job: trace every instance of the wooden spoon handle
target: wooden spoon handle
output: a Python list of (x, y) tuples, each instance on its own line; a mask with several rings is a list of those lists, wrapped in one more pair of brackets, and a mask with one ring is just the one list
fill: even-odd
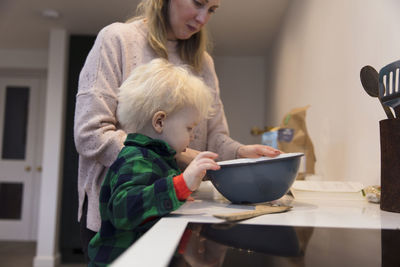
[(393, 108), (395, 112), (396, 118), (400, 118), (400, 106), (397, 106)]
[(390, 108), (388, 108), (390, 107), (382, 103), (381, 99), (379, 97), (379, 99), (388, 119), (394, 119), (394, 116)]
[(235, 221), (243, 220), (255, 217), (266, 214), (277, 213), (286, 211), (292, 208), (293, 207), (287, 206), (272, 206), (268, 207), (263, 207), (262, 209), (249, 211), (232, 213), (224, 214), (214, 214), (213, 216), (220, 219), (223, 219), (230, 222)]

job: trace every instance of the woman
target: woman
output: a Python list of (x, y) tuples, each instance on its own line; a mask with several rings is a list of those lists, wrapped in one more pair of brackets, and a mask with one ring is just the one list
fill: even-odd
[(220, 0), (142, 0), (138, 8), (140, 15), (125, 23), (113, 23), (100, 31), (94, 45), (87, 58), (80, 75), (76, 104), (74, 134), (76, 147), (79, 154), (78, 190), (79, 196), (79, 210), (78, 218), (81, 224), (81, 235), (85, 256), (87, 249), (87, 244), (100, 227), (99, 204), (99, 190), (108, 167), (113, 163), (122, 147), (127, 134), (119, 125), (116, 115), (117, 97), (118, 88), (129, 75), (135, 67), (159, 57), (168, 59), (172, 64), (188, 64), (193, 67), (193, 73), (202, 78), (207, 85), (211, 88), (214, 101), (213, 106), (216, 111), (214, 116), (206, 121), (201, 122), (194, 131), (195, 139), (191, 142), (190, 147), (178, 160), (183, 165), (188, 164), (200, 151), (209, 150), (218, 153), (220, 160), (245, 157), (276, 156), (281, 152), (270, 147), (259, 145), (243, 145), (231, 139), (229, 134), (222, 103), (220, 99), (218, 83), (213, 61), (206, 51), (207, 41), (204, 27), (220, 4)]

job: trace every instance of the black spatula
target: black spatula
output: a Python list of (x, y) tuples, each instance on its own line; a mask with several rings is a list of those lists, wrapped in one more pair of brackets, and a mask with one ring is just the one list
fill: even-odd
[(389, 119), (393, 119), (394, 117), (389, 107), (383, 104), (381, 99), (379, 96), (379, 75), (377, 71), (371, 66), (367, 65), (362, 68), (360, 72), (360, 79), (365, 91), (372, 97), (377, 97), (379, 100), (386, 114)]

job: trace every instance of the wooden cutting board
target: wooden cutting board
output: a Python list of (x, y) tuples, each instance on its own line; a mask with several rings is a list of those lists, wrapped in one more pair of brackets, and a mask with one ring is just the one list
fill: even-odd
[(243, 212), (239, 212), (223, 214), (214, 214), (213, 216), (217, 218), (225, 220), (229, 222), (238, 221), (247, 219), (267, 214), (278, 213), (284, 212), (289, 210), (293, 207), (289, 206), (278, 206), (260, 205), (256, 205), (254, 210), (247, 211)]

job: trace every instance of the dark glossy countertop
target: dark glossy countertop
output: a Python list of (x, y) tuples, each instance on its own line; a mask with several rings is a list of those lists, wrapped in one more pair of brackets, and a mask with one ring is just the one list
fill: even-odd
[(400, 266), (400, 256), (398, 252), (400, 241), (400, 230), (387, 229), (383, 230), (375, 229), (290, 226), (211, 223), (189, 223), (184, 232), (173, 256), (168, 266), (213, 266), (217, 267), (254, 266), (291, 266), (295, 267), (310, 266), (342, 266), (361, 266), (365, 267), (392, 266)]

